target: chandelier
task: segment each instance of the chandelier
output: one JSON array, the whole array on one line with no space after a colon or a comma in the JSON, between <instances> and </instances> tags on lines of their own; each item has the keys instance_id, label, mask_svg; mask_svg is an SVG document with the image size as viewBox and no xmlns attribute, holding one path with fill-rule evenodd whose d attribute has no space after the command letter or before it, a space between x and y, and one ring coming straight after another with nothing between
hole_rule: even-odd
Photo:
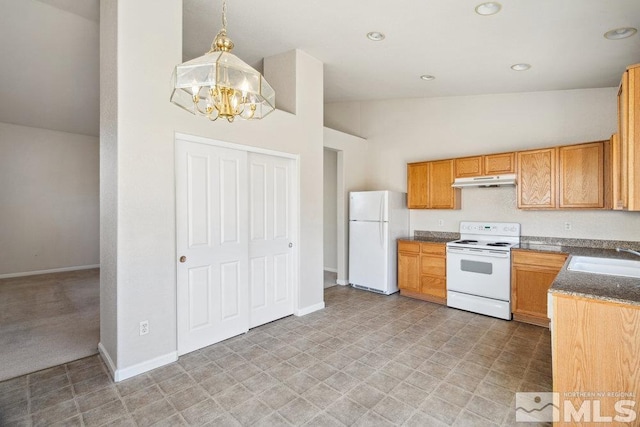
<instances>
[{"instance_id":1,"label":"chandelier","mask_svg":"<svg viewBox=\"0 0 640 427\"><path fill-rule=\"evenodd\" d=\"M176 66L172 77L173 89L170 101L192 114L206 117L213 121L221 117L232 123L236 117L247 120L252 119L261 119L275 109L275 91L260 73L231 53L234 43L227 37L226 0L223 0L222 11L222 28L213 40L210 51L201 56Z\"/></svg>"}]
</instances>

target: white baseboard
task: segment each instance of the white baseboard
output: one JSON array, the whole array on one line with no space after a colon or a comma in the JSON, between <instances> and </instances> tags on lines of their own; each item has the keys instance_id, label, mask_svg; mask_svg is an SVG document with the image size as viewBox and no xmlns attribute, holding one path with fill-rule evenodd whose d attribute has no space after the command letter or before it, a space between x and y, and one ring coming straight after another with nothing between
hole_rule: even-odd
<instances>
[{"instance_id":1,"label":"white baseboard","mask_svg":"<svg viewBox=\"0 0 640 427\"><path fill-rule=\"evenodd\" d=\"M334 273L337 273L338 272L337 269L334 268L324 267L323 270L326 271Z\"/></svg>"},{"instance_id":2,"label":"white baseboard","mask_svg":"<svg viewBox=\"0 0 640 427\"><path fill-rule=\"evenodd\" d=\"M317 304L311 306L296 310L293 314L297 316L302 316L321 310L325 308L325 304L324 301Z\"/></svg>"},{"instance_id":3,"label":"white baseboard","mask_svg":"<svg viewBox=\"0 0 640 427\"><path fill-rule=\"evenodd\" d=\"M99 263L94 265L77 266L57 268L56 269L40 270L24 272L3 274L0 274L0 279L20 277L53 273L72 271L79 270L84 270L88 269L99 268L100 267Z\"/></svg>"},{"instance_id":4,"label":"white baseboard","mask_svg":"<svg viewBox=\"0 0 640 427\"><path fill-rule=\"evenodd\" d=\"M98 345L99 354L107 366L110 372L112 377L115 377L114 372L115 374L116 369L115 365L108 352L101 342L99 342Z\"/></svg>"},{"instance_id":5,"label":"white baseboard","mask_svg":"<svg viewBox=\"0 0 640 427\"><path fill-rule=\"evenodd\" d=\"M115 382L119 382L133 377L149 371L174 362L178 360L178 356L177 351L166 354L137 364L124 369L117 369L105 348L99 343L98 347L100 354L107 365Z\"/></svg>"},{"instance_id":6,"label":"white baseboard","mask_svg":"<svg viewBox=\"0 0 640 427\"><path fill-rule=\"evenodd\" d=\"M348 280L341 279L337 279L336 282L339 285L344 286L348 286L349 284Z\"/></svg>"}]
</instances>

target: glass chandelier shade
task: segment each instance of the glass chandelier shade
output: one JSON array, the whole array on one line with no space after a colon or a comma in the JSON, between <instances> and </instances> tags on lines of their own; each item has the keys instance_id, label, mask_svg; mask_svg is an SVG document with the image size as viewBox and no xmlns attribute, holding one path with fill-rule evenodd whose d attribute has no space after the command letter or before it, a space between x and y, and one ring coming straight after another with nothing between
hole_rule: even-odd
<instances>
[{"instance_id":1,"label":"glass chandelier shade","mask_svg":"<svg viewBox=\"0 0 640 427\"><path fill-rule=\"evenodd\" d=\"M231 122L237 117L244 119L260 119L273 111L275 107L275 91L260 73L231 53L234 44L226 35L226 2L223 2L223 27L212 43L211 50L202 56L176 66L173 72L171 102L193 114L206 117L213 121L221 117Z\"/></svg>"}]
</instances>

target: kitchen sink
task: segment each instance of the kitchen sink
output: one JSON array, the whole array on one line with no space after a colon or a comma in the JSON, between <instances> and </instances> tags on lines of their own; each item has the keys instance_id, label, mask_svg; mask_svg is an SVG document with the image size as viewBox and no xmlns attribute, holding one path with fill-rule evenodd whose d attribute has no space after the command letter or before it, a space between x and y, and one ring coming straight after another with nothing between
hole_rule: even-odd
<instances>
[{"instance_id":1,"label":"kitchen sink","mask_svg":"<svg viewBox=\"0 0 640 427\"><path fill-rule=\"evenodd\" d=\"M579 272L627 277L640 278L640 261L622 259L606 258L582 256L573 256L567 268L569 270Z\"/></svg>"}]
</instances>

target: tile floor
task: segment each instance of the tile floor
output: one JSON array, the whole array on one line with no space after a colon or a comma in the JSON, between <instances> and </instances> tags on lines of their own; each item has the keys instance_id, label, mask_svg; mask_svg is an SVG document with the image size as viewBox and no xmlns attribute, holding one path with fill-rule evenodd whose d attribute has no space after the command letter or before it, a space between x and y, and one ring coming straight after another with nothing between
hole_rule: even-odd
<instances>
[{"instance_id":1,"label":"tile floor","mask_svg":"<svg viewBox=\"0 0 640 427\"><path fill-rule=\"evenodd\" d=\"M474 426L515 425L514 395L516 391L547 391L551 390L550 335L546 329L513 322L502 321L396 295L387 297L339 286L325 290L326 309L303 317L289 317L252 330L246 334L183 356L175 363L119 383L113 383L100 359L94 356L0 383L0 426L117 426L134 425L289 426L293 425L326 426L436 426L443 425Z\"/></svg>"}]
</instances>

